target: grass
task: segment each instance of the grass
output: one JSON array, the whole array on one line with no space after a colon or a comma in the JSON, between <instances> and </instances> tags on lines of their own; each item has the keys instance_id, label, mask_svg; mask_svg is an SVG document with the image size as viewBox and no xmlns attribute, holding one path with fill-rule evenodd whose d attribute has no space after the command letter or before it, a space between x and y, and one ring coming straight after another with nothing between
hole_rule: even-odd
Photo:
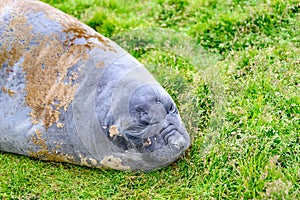
<instances>
[{"instance_id":1,"label":"grass","mask_svg":"<svg viewBox=\"0 0 300 200\"><path fill-rule=\"evenodd\" d=\"M300 88L300 5L298 0L270 0L266 1L250 0L159 0L143 1L131 0L127 1L107 0L103 1L67 0L44 0L50 4L78 18L104 35L113 39L141 61L174 98L192 138L192 145L183 157L168 167L149 173L128 173L110 170L93 169L61 163L44 162L21 156L4 153L0 153L0 199L300 199ZM167 33L167 38L161 33Z\"/></svg>"}]
</instances>

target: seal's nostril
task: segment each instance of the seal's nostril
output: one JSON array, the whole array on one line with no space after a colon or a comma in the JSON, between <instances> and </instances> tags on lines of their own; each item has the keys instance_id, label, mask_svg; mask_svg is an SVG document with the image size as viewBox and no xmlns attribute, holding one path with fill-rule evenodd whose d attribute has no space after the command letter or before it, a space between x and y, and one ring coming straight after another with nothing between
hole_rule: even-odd
<instances>
[{"instance_id":1,"label":"seal's nostril","mask_svg":"<svg viewBox=\"0 0 300 200\"><path fill-rule=\"evenodd\" d=\"M176 142L174 143L169 144L172 146L173 150L174 148L176 151L180 151L182 147Z\"/></svg>"},{"instance_id":2,"label":"seal's nostril","mask_svg":"<svg viewBox=\"0 0 300 200\"><path fill-rule=\"evenodd\" d=\"M179 150L183 149L186 142L183 136L177 132L168 138L168 142L175 150L179 151Z\"/></svg>"}]
</instances>

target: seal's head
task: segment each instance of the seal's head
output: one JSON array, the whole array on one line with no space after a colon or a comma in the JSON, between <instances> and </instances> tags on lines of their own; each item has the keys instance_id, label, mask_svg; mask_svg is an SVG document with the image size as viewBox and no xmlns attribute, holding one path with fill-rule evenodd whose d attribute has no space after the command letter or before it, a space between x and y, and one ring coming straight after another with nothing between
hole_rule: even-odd
<instances>
[{"instance_id":1,"label":"seal's head","mask_svg":"<svg viewBox=\"0 0 300 200\"><path fill-rule=\"evenodd\" d=\"M190 144L190 138L182 122L176 106L169 94L161 87L144 67L139 64L132 63L126 71L123 63L129 63L123 60L122 64L115 61L114 66L110 66L110 70L114 68L114 77L109 77L113 72L106 71L103 75L98 88L97 98L103 97L95 101L103 102L104 94L109 95L109 102L106 102L110 109L105 111L103 104L97 108L98 119L101 124L102 130L113 144L119 148L120 152L115 152L122 160L124 165L129 165L131 169L147 171L165 166L177 159ZM107 87L108 82L102 81L109 79L113 84ZM103 88L110 88L107 92Z\"/></svg>"},{"instance_id":2,"label":"seal's head","mask_svg":"<svg viewBox=\"0 0 300 200\"><path fill-rule=\"evenodd\" d=\"M125 134L130 145L142 153L146 153L155 151L166 146L175 154L185 149L188 144L188 140L186 131L183 127L180 118L177 108L170 96L158 85L153 85L149 84L140 87L134 92L130 98L128 105L128 111L130 114L131 119L129 123L125 123L122 129L123 133Z\"/></svg>"}]
</instances>

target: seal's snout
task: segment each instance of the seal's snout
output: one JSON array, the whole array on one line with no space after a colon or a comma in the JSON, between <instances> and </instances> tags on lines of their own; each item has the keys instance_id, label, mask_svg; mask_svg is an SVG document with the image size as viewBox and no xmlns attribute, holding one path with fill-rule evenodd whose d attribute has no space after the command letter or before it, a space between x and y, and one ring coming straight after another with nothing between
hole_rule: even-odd
<instances>
[{"instance_id":1,"label":"seal's snout","mask_svg":"<svg viewBox=\"0 0 300 200\"><path fill-rule=\"evenodd\" d=\"M179 131L178 131L176 126L172 124L170 124L162 130L160 134L161 134L164 140L165 145L169 145L170 147L176 151L180 151L180 150L184 149L185 145L186 145L186 141L185 139Z\"/></svg>"},{"instance_id":2,"label":"seal's snout","mask_svg":"<svg viewBox=\"0 0 300 200\"><path fill-rule=\"evenodd\" d=\"M186 142L183 136L178 132L176 132L176 133L169 137L168 139L168 143L172 149L177 150L175 151L180 151L184 149Z\"/></svg>"}]
</instances>

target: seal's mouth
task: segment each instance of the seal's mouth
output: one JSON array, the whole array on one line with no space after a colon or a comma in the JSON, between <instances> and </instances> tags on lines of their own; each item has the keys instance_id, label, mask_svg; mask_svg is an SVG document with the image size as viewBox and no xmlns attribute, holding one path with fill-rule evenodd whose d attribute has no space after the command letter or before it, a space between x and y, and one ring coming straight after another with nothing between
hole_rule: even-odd
<instances>
[{"instance_id":1,"label":"seal's mouth","mask_svg":"<svg viewBox=\"0 0 300 200\"><path fill-rule=\"evenodd\" d=\"M145 136L145 130L141 131L141 129L137 131L136 127L134 127L135 131L139 132L139 134L135 133L134 136L127 133L127 137L134 143L135 148L136 148L142 153L152 152L162 148L164 147L168 147L176 154L181 152L185 147L187 142L183 136L183 135L178 129L176 125L172 124L168 124L168 125L162 128L157 134L150 136ZM128 130L132 131L132 127ZM144 135L144 137L141 136Z\"/></svg>"}]
</instances>

